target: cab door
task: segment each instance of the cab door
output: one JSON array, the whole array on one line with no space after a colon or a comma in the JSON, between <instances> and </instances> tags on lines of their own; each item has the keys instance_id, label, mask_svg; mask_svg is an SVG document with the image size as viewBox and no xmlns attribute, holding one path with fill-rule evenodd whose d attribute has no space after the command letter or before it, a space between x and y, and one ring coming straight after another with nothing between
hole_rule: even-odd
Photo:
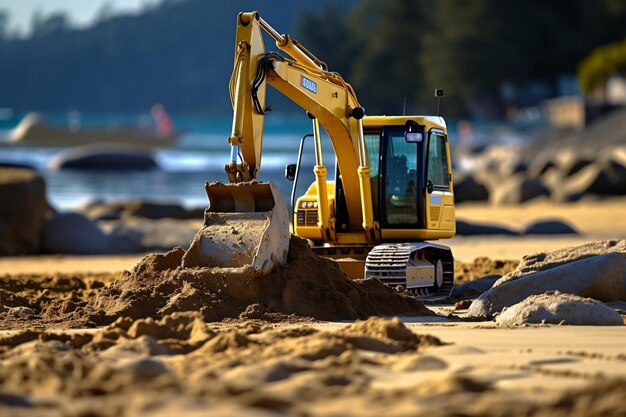
<instances>
[{"instance_id":1,"label":"cab door","mask_svg":"<svg viewBox=\"0 0 626 417\"><path fill-rule=\"evenodd\" d=\"M426 155L426 206L427 228L433 230L450 230L454 229L455 222L454 217L454 199L451 184L451 170L449 154L449 147L446 135L443 131L436 129L430 129L428 136L428 141Z\"/></svg>"}]
</instances>

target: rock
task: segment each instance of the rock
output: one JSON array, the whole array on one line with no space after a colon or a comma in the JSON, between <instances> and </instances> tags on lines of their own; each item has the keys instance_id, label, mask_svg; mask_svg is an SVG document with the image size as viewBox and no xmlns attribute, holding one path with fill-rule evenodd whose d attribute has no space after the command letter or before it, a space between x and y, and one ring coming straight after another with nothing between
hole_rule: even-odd
<instances>
[{"instance_id":1,"label":"rock","mask_svg":"<svg viewBox=\"0 0 626 417\"><path fill-rule=\"evenodd\" d=\"M487 201L489 197L488 189L483 184L476 180L475 175L471 174L465 175L458 175L455 177L454 188L454 193L455 203L458 203L466 201Z\"/></svg>"},{"instance_id":2,"label":"rock","mask_svg":"<svg viewBox=\"0 0 626 417\"><path fill-rule=\"evenodd\" d=\"M517 174L521 174L527 172L528 168L528 164L521 160L513 160L506 163L501 164L499 168L499 174L500 178L507 178L513 176Z\"/></svg>"},{"instance_id":3,"label":"rock","mask_svg":"<svg viewBox=\"0 0 626 417\"><path fill-rule=\"evenodd\" d=\"M599 301L570 294L561 293L557 291L531 296L521 302L505 309L495 319L496 323L506 326L513 326L528 323L544 323L576 325L604 325L609 326L624 325L624 320L618 312Z\"/></svg>"},{"instance_id":4,"label":"rock","mask_svg":"<svg viewBox=\"0 0 626 417\"><path fill-rule=\"evenodd\" d=\"M10 308L9 308L7 312L9 315L16 316L34 316L37 314L36 313L32 308L24 306L18 306Z\"/></svg>"},{"instance_id":5,"label":"rock","mask_svg":"<svg viewBox=\"0 0 626 417\"><path fill-rule=\"evenodd\" d=\"M493 187L490 194L490 199L492 203L497 205L512 204L519 204L543 196L550 196L550 191L541 180L527 178L521 175L518 175L504 180Z\"/></svg>"},{"instance_id":6,"label":"rock","mask_svg":"<svg viewBox=\"0 0 626 417\"><path fill-rule=\"evenodd\" d=\"M148 220L141 218L126 218L122 220L107 222L107 228L110 228L110 235L116 245L121 245L119 249L115 249L116 252L123 250L127 252L144 252L153 250L162 251L166 251L171 249L176 246L188 247L196 234L198 229L198 225L188 221L171 219Z\"/></svg>"},{"instance_id":7,"label":"rock","mask_svg":"<svg viewBox=\"0 0 626 417\"><path fill-rule=\"evenodd\" d=\"M44 180L33 170L27 168L3 167L0 171L0 256L24 255L38 253L41 247L41 229L47 214L50 210L47 200Z\"/></svg>"},{"instance_id":8,"label":"rock","mask_svg":"<svg viewBox=\"0 0 626 417\"><path fill-rule=\"evenodd\" d=\"M50 164L50 169L73 169L96 170L149 170L159 168L151 151L147 150L128 147L119 147L119 148L91 145L71 149L54 158Z\"/></svg>"},{"instance_id":9,"label":"rock","mask_svg":"<svg viewBox=\"0 0 626 417\"><path fill-rule=\"evenodd\" d=\"M500 226L496 226L476 223L471 223L459 220L456 220L456 234L459 235L517 235L518 233L509 229Z\"/></svg>"},{"instance_id":10,"label":"rock","mask_svg":"<svg viewBox=\"0 0 626 417\"><path fill-rule=\"evenodd\" d=\"M563 194L568 195L577 195L590 193L604 195L622 195L626 194L626 166L622 165L619 161L609 160L601 162L596 162L584 168L579 172L571 177L563 186Z\"/></svg>"},{"instance_id":11,"label":"rock","mask_svg":"<svg viewBox=\"0 0 626 417\"><path fill-rule=\"evenodd\" d=\"M43 250L48 253L77 254L89 255L110 253L109 242L109 237L99 228L97 224L79 213L58 213L50 219L45 222L43 226Z\"/></svg>"},{"instance_id":12,"label":"rock","mask_svg":"<svg viewBox=\"0 0 626 417\"><path fill-rule=\"evenodd\" d=\"M569 247L549 252L538 252L534 254L524 256L521 260L516 269L511 272L504 275L494 286L500 285L511 280L517 279L537 272L547 270L562 265L593 256L618 252L626 255L626 240L606 240L589 243L574 247Z\"/></svg>"},{"instance_id":13,"label":"rock","mask_svg":"<svg viewBox=\"0 0 626 417\"><path fill-rule=\"evenodd\" d=\"M556 220L543 220L529 223L523 229L521 233L523 235L543 235L566 234L578 234L578 232L571 226L565 222Z\"/></svg>"},{"instance_id":14,"label":"rock","mask_svg":"<svg viewBox=\"0 0 626 417\"><path fill-rule=\"evenodd\" d=\"M538 156L533 159L529 165L527 171L527 175L531 178L538 178L540 177L557 166L555 162L555 157L554 153L548 151L544 151Z\"/></svg>"},{"instance_id":15,"label":"rock","mask_svg":"<svg viewBox=\"0 0 626 417\"><path fill-rule=\"evenodd\" d=\"M493 284L499 279L501 278L501 275L488 275L483 277L454 287L449 298L458 299L464 299L475 298L492 288Z\"/></svg>"},{"instance_id":16,"label":"rock","mask_svg":"<svg viewBox=\"0 0 626 417\"><path fill-rule=\"evenodd\" d=\"M606 303L607 305L615 310L622 315L626 315L626 301L622 300L621 301L617 301L609 302Z\"/></svg>"},{"instance_id":17,"label":"rock","mask_svg":"<svg viewBox=\"0 0 626 417\"><path fill-rule=\"evenodd\" d=\"M188 210L176 203L159 202L136 199L137 200L119 201L96 201L79 206L75 209L93 220L118 220L122 218L135 217L151 219L163 219L167 218L178 219L203 219L204 208Z\"/></svg>"},{"instance_id":18,"label":"rock","mask_svg":"<svg viewBox=\"0 0 626 417\"><path fill-rule=\"evenodd\" d=\"M188 219L188 212L181 205L174 203L167 203L144 201L136 201L127 206L125 211L129 216L140 217L151 219L161 219L165 218L184 219Z\"/></svg>"},{"instance_id":19,"label":"rock","mask_svg":"<svg viewBox=\"0 0 626 417\"><path fill-rule=\"evenodd\" d=\"M508 307L520 302L530 296L544 293L548 291L556 291L588 297L607 302L626 299L626 241L605 241L548 253L542 253L529 257L524 257L516 270L504 276L494 284L492 288L484 293L473 302L468 312L472 317L490 317Z\"/></svg>"},{"instance_id":20,"label":"rock","mask_svg":"<svg viewBox=\"0 0 626 417\"><path fill-rule=\"evenodd\" d=\"M593 164L594 160L590 158L582 156L572 158L559 167L560 172L561 172L563 177L570 177L580 171L587 166Z\"/></svg>"}]
</instances>

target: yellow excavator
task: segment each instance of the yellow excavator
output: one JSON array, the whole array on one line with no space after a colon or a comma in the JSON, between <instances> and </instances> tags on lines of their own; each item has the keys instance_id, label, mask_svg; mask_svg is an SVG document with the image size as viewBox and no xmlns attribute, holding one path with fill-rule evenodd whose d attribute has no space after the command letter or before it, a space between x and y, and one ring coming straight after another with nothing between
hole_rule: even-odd
<instances>
[{"instance_id":1,"label":"yellow excavator","mask_svg":"<svg viewBox=\"0 0 626 417\"><path fill-rule=\"evenodd\" d=\"M210 206L205 213L205 222L186 255L183 264L187 266L212 266L234 268L253 268L261 274L268 273L274 266L286 263L291 222L294 235L308 239L317 254L336 260L348 277L356 279L375 277L392 286L402 286L420 298L442 298L449 294L453 286L453 257L449 248L427 241L452 237L455 233L455 212L450 152L445 121L440 116L367 116L352 87L292 37L277 32L255 12L238 14L234 66L230 87L234 114L231 134L228 140L231 147L231 161L225 168L229 183L206 183ZM303 108L312 121L315 150L314 180L304 195L292 200L291 214L278 188L272 183L255 182L261 168L266 89L267 83ZM329 181L323 159L320 125L324 128L330 140L336 158L334 180ZM284 54L264 51L263 31L270 35ZM286 178L297 181L300 167L300 163L286 166Z\"/></svg>"}]
</instances>

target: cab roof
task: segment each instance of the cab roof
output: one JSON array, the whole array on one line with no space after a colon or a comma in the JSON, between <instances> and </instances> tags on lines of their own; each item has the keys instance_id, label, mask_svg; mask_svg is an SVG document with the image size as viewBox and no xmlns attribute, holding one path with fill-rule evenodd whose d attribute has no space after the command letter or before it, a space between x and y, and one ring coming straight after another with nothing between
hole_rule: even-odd
<instances>
[{"instance_id":1,"label":"cab roof","mask_svg":"<svg viewBox=\"0 0 626 417\"><path fill-rule=\"evenodd\" d=\"M401 126L405 125L407 121L413 121L420 125L424 126L428 129L435 128L441 129L445 131L447 130L446 122L442 117L434 116L426 116L409 115L405 116L364 116L363 121L364 127L368 128L372 128L388 126Z\"/></svg>"}]
</instances>

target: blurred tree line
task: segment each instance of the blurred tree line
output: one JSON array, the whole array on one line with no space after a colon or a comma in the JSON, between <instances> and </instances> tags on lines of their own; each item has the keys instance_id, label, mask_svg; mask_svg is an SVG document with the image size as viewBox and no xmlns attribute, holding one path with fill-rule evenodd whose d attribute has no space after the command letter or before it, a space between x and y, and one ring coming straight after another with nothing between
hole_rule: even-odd
<instances>
[{"instance_id":1,"label":"blurred tree line","mask_svg":"<svg viewBox=\"0 0 626 417\"><path fill-rule=\"evenodd\" d=\"M398 0L390 1L362 0L349 11L340 2L332 3L317 12L306 15L301 21L301 41L313 51L319 51L330 66L352 83L369 113L400 114L407 99L407 112L432 113L435 109L434 88L443 88L447 94L444 100L446 114L459 115L482 112L493 115L503 115L504 107L500 91L504 83L521 86L536 82L547 83L555 92L559 74L575 74L577 65L595 46L626 38L626 2L622 0Z\"/></svg>"},{"instance_id":2,"label":"blurred tree line","mask_svg":"<svg viewBox=\"0 0 626 417\"><path fill-rule=\"evenodd\" d=\"M619 0L368 0L301 2L239 0L235 2L211 2L200 0L164 0L136 15L115 15L105 7L94 26L84 29L73 28L64 14L34 15L29 37L16 37L8 33L8 16L0 11L0 107L49 110L144 111L157 101L176 111L202 111L227 114L230 110L227 85L232 68L236 12L256 9L280 32L293 34L309 49L352 84L369 114L400 114L406 104L406 112L432 113L435 109L434 88L445 88L444 111L446 115L464 115L482 110L489 114L501 115L504 108L501 91L503 84L523 86L533 82L543 82L555 88L559 74L574 74L580 61L598 46L626 38L626 1ZM276 49L268 43L267 50Z\"/></svg>"},{"instance_id":3,"label":"blurred tree line","mask_svg":"<svg viewBox=\"0 0 626 417\"><path fill-rule=\"evenodd\" d=\"M0 14L0 107L12 107L19 110L41 110L122 111L145 112L158 101L172 111L225 113L232 112L227 88L233 65L236 17L239 12L257 10L281 32L294 33L299 16L317 6L313 3L289 2L278 0L224 2L200 0L161 0L158 4L147 7L138 14L116 14L106 5L101 9L98 19L92 26L82 29L72 27L68 16L62 13L47 15L33 14L29 36L16 36L8 33L6 12ZM324 5L328 0L320 0L317 4ZM267 50L274 49L273 45L267 44Z\"/></svg>"}]
</instances>

